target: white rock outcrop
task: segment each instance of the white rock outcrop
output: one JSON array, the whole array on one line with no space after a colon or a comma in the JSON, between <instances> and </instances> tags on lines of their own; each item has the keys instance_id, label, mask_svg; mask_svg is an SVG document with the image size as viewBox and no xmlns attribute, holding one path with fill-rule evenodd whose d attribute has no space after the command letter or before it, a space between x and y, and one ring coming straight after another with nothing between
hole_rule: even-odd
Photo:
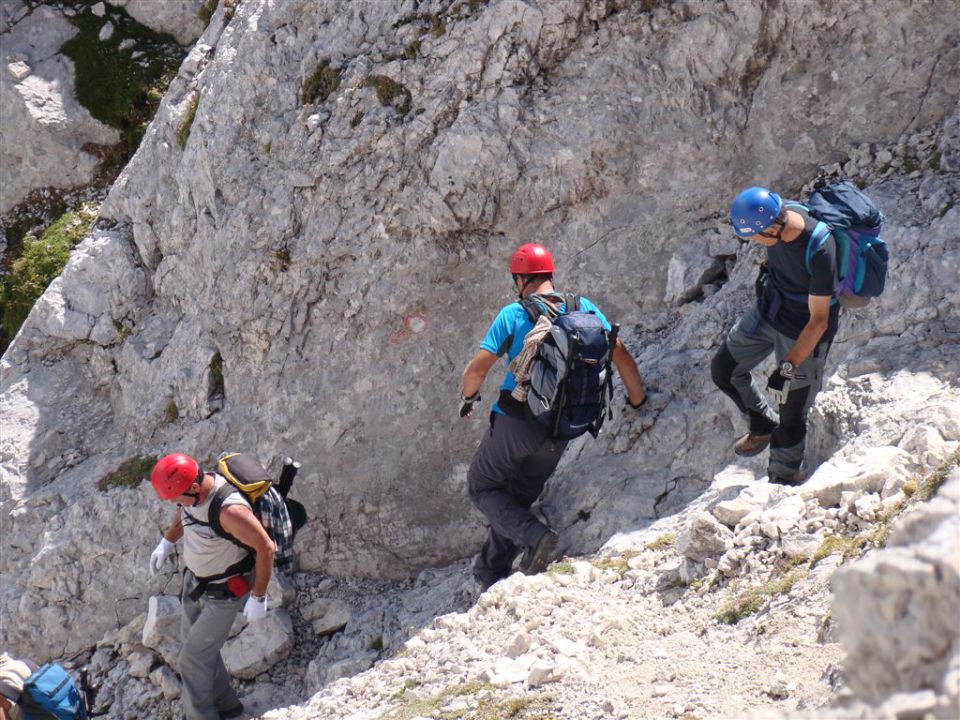
<instances>
[{"instance_id":1,"label":"white rock outcrop","mask_svg":"<svg viewBox=\"0 0 960 720\"><path fill-rule=\"evenodd\" d=\"M190 45L200 36L204 29L204 24L201 18L201 10L206 6L213 6L221 4L213 0L164 0L160 3L156 0L106 0L108 4L122 8L132 17L140 23L156 31L171 34L182 45Z\"/></svg>"},{"instance_id":2,"label":"white rock outcrop","mask_svg":"<svg viewBox=\"0 0 960 720\"><path fill-rule=\"evenodd\" d=\"M842 570L834 579L835 598L833 608L840 639L848 653L845 667L849 685L865 700L876 702L898 692L932 689L956 696L955 677L946 679L949 666L960 652L957 621L960 616L960 469L956 469L936 497L905 516L892 530L887 547Z\"/></svg>"},{"instance_id":3,"label":"white rock outcrop","mask_svg":"<svg viewBox=\"0 0 960 720\"><path fill-rule=\"evenodd\" d=\"M32 189L47 187L67 188L90 183L100 159L85 149L86 145L113 145L121 140L118 131L96 120L74 97L74 64L60 52L61 45L78 32L57 8L41 5L29 8L19 0L6 0L0 19L0 108L0 165L4 179L0 184L0 214L5 213L24 199Z\"/></svg>"}]
</instances>

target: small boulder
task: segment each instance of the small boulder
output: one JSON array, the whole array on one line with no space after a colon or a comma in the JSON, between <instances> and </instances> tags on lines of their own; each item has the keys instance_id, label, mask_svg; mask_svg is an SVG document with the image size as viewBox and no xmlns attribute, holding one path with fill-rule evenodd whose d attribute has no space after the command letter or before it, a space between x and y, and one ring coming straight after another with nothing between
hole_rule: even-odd
<instances>
[{"instance_id":1,"label":"small boulder","mask_svg":"<svg viewBox=\"0 0 960 720\"><path fill-rule=\"evenodd\" d=\"M701 561L707 558L721 555L733 546L733 533L707 512L698 512L678 536L676 543L677 550L686 558L696 561Z\"/></svg>"},{"instance_id":2,"label":"small boulder","mask_svg":"<svg viewBox=\"0 0 960 720\"><path fill-rule=\"evenodd\" d=\"M303 618L311 621L315 632L319 635L331 635L344 629L353 616L353 612L349 605L339 600L328 598L321 598L314 601L302 609Z\"/></svg>"},{"instance_id":3,"label":"small boulder","mask_svg":"<svg viewBox=\"0 0 960 720\"><path fill-rule=\"evenodd\" d=\"M269 612L262 620L249 623L240 635L226 642L222 651L223 660L228 672L237 678L250 679L256 677L274 665L283 658L293 645L293 623L288 613L284 608Z\"/></svg>"}]
</instances>

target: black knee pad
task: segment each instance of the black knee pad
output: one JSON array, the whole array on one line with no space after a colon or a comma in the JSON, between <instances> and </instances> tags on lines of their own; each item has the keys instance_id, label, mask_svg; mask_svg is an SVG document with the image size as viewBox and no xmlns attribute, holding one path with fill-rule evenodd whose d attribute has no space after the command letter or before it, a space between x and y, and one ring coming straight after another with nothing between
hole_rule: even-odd
<instances>
[{"instance_id":1,"label":"black knee pad","mask_svg":"<svg viewBox=\"0 0 960 720\"><path fill-rule=\"evenodd\" d=\"M731 382L732 375L736 367L737 363L730 352L725 341L712 359L711 368L711 373L712 379L716 386L722 390L732 390L733 386Z\"/></svg>"}]
</instances>

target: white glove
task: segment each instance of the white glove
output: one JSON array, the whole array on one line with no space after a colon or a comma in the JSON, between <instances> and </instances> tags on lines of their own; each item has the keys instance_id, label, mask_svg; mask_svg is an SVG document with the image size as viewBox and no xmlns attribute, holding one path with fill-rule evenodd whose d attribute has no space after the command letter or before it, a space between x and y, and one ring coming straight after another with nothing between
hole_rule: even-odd
<instances>
[{"instance_id":1,"label":"white glove","mask_svg":"<svg viewBox=\"0 0 960 720\"><path fill-rule=\"evenodd\" d=\"M267 612L267 600L266 596L258 599L251 594L248 598L243 609L243 614L250 623L264 618Z\"/></svg>"},{"instance_id":2,"label":"white glove","mask_svg":"<svg viewBox=\"0 0 960 720\"><path fill-rule=\"evenodd\" d=\"M172 553L175 547L175 543L171 542L164 537L162 537L160 542L150 556L150 567L151 575L155 575L158 572L168 556Z\"/></svg>"}]
</instances>

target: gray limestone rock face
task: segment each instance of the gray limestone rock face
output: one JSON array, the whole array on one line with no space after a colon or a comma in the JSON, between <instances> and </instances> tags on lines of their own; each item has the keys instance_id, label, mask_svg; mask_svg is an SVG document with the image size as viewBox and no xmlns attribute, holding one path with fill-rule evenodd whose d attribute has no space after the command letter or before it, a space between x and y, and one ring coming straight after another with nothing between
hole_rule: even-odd
<instances>
[{"instance_id":1,"label":"gray limestone rock face","mask_svg":"<svg viewBox=\"0 0 960 720\"><path fill-rule=\"evenodd\" d=\"M0 185L0 215L20 203L34 188L49 187L66 188L89 183L99 162L97 157L83 148L86 144L113 145L121 140L118 132L96 120L74 97L74 63L58 51L63 43L77 33L76 28L55 8L42 5L29 11L20 0L6 0L7 26L0 36L0 139L0 165L3 169L3 181Z\"/></svg>"},{"instance_id":2,"label":"gray limestone rock face","mask_svg":"<svg viewBox=\"0 0 960 720\"><path fill-rule=\"evenodd\" d=\"M147 487L94 492L96 481L128 457L182 450L208 464L224 449L244 448L274 471L288 452L305 462L292 492L311 517L295 543L301 566L334 574L403 578L476 552L485 528L465 496L465 470L487 420L457 421L458 378L499 308L513 299L506 265L515 246L543 240L558 258L558 286L588 295L616 322L655 394L639 416L616 410L600 438L572 442L540 507L573 551L594 550L616 533L684 508L729 461L744 420L710 382L710 358L751 295L759 248L719 240L729 199L740 186L761 182L792 192L862 142L897 148L900 138L928 127L950 158L945 121L957 115L958 82L954 31L929 5L882 0L864 9L839 4L788 18L785 8L754 0L723 5L679 3L644 12L638 4L503 0L450 15L440 2L429 5L445 22L433 30L403 3L243 1L230 23L211 22L181 68L136 154L110 191L100 222L35 308L0 363L5 430L0 438L0 510L11 549L0 557L0 613L28 612L50 630L45 636L15 631L15 641L39 654L90 645L115 622L110 606L127 622L160 587L147 576L147 558L169 513ZM941 403L957 382L959 207L941 210L928 167L917 176L875 173L867 189L884 209L893 256L887 293L844 326L831 354L830 379L814 416L808 461L815 465L868 436L899 442L898 425ZM825 57L850 72L835 76L813 60ZM743 471L750 483L765 476L760 459ZM483 388L493 398L503 369L498 366ZM799 97L807 113L778 112ZM888 475L863 480L881 493Z\"/></svg>"}]
</instances>

